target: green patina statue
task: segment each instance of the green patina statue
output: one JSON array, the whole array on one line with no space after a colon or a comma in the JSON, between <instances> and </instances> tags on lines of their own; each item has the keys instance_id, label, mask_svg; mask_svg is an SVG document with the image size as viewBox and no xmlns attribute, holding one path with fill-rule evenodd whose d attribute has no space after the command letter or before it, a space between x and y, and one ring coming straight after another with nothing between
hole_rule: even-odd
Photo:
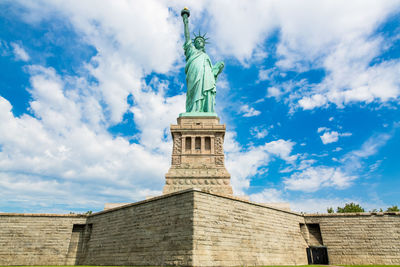
<instances>
[{"instance_id":1,"label":"green patina statue","mask_svg":"<svg viewBox=\"0 0 400 267\"><path fill-rule=\"evenodd\" d=\"M218 62L213 66L209 57L205 51L205 46L207 38L199 33L192 41L190 38L188 19L190 12L187 8L184 8L181 13L183 19L184 27L185 43L183 47L185 52L186 60L186 65L185 69L187 85L186 106L186 113L181 114L180 116L216 116L215 109L216 83L217 78L224 68L224 62Z\"/></svg>"}]
</instances>

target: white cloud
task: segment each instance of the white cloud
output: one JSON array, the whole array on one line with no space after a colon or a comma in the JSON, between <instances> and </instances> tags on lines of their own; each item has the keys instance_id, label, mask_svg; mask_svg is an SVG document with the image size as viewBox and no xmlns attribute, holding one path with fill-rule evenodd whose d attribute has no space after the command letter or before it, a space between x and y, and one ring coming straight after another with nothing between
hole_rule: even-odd
<instances>
[{"instance_id":1,"label":"white cloud","mask_svg":"<svg viewBox=\"0 0 400 267\"><path fill-rule=\"evenodd\" d=\"M319 127L317 130L318 133L324 132L323 133L322 137L321 135L320 137L323 144L327 144L337 142L339 139L339 137L348 137L352 135L351 133L340 133L336 131L331 131L329 132L330 129L326 127Z\"/></svg>"},{"instance_id":2,"label":"white cloud","mask_svg":"<svg viewBox=\"0 0 400 267\"><path fill-rule=\"evenodd\" d=\"M337 142L339 137L339 133L335 131L330 131L332 132L326 132L321 136L320 137L323 143L323 144L327 144L335 142Z\"/></svg>"},{"instance_id":3,"label":"white cloud","mask_svg":"<svg viewBox=\"0 0 400 267\"><path fill-rule=\"evenodd\" d=\"M127 97L131 94L135 97L142 86L141 79L150 72L166 73L174 69L174 64L180 57L182 53L181 43L179 43L182 25L179 20L171 18L171 13L166 5L159 1L150 0L145 2L137 1L118 1L114 2L104 1L67 2L41 1L34 2L21 0L21 2L30 13L23 18L27 19L32 18L36 21L57 15L70 22L75 29L82 37L84 41L95 47L98 52L91 60L87 66L88 70L98 80L99 85L96 89L109 110L109 123L115 124L121 121L124 113L128 111L129 107L126 101Z\"/></svg>"},{"instance_id":4,"label":"white cloud","mask_svg":"<svg viewBox=\"0 0 400 267\"><path fill-rule=\"evenodd\" d=\"M29 54L25 51L23 47L16 43L11 43L15 57L17 60L28 61L30 60L30 58Z\"/></svg>"},{"instance_id":5,"label":"white cloud","mask_svg":"<svg viewBox=\"0 0 400 267\"><path fill-rule=\"evenodd\" d=\"M344 133L340 133L340 136L343 137L347 137L352 136L352 133L346 132Z\"/></svg>"},{"instance_id":6,"label":"white cloud","mask_svg":"<svg viewBox=\"0 0 400 267\"><path fill-rule=\"evenodd\" d=\"M267 90L267 97L273 97L278 98L284 93L281 90L276 87L269 87Z\"/></svg>"},{"instance_id":7,"label":"white cloud","mask_svg":"<svg viewBox=\"0 0 400 267\"><path fill-rule=\"evenodd\" d=\"M297 159L297 155L291 155L291 153L295 144L295 142L283 140L284 139L278 139L280 140L272 141L270 142L265 144L265 150L274 155L279 157L284 160L289 162L293 161Z\"/></svg>"},{"instance_id":8,"label":"white cloud","mask_svg":"<svg viewBox=\"0 0 400 267\"><path fill-rule=\"evenodd\" d=\"M301 72L311 69L323 69L327 75L320 84L296 84L296 82L288 82L281 84L278 91L274 85L268 91L268 97L279 97L283 94L291 93L290 98L282 98L286 102L306 110L327 106L333 103L339 107L356 102L370 103L374 101L381 102L396 100L400 94L400 80L398 74L400 67L400 61L396 59L373 63L373 59L395 45L394 41L379 35L374 35L374 30L392 14L400 10L399 2L389 0L377 2L373 0L359 1L354 1L350 4L344 0L325 2L310 0L301 2L295 1L274 2L270 1L252 1L252 8L248 8L240 1L230 1L229 3L222 1L205 2L201 8L208 6L207 10L211 17L211 32L217 47L216 52L225 55L232 55L245 65L251 60L252 56L262 45L269 33L279 28L280 38L276 50L279 60L276 64L276 68L264 69L259 70L259 80L273 80L275 73L283 73L287 70ZM225 16L220 16L223 9ZM226 17L234 18L226 21Z\"/></svg>"},{"instance_id":9,"label":"white cloud","mask_svg":"<svg viewBox=\"0 0 400 267\"><path fill-rule=\"evenodd\" d=\"M227 168L231 175L232 184L235 194L243 195L245 189L249 188L251 178L259 172L260 168L267 166L270 161L273 157L279 158L289 163L296 159L297 155L291 155L295 142L287 141L281 139L260 145L255 147L243 148L239 143L234 140L236 134L233 132L227 132L225 140L226 164Z\"/></svg>"},{"instance_id":10,"label":"white cloud","mask_svg":"<svg viewBox=\"0 0 400 267\"><path fill-rule=\"evenodd\" d=\"M169 155L172 145L171 141L165 142L164 135L170 136L169 125L176 122L176 118L180 113L184 111L185 95L182 94L170 97L164 97L169 85L154 79L149 86L143 85L143 91L137 92L135 96L136 105L130 108L134 115L134 120L136 125L141 131L139 138L140 143L149 149L154 149L162 151L164 155ZM160 142L155 142L155 140L160 140ZM153 90L152 88L157 88L157 90Z\"/></svg>"},{"instance_id":11,"label":"white cloud","mask_svg":"<svg viewBox=\"0 0 400 267\"><path fill-rule=\"evenodd\" d=\"M357 68L350 68L351 64L345 65L335 65L333 70L331 76L326 77L324 81L315 88L320 92L309 97L304 97L299 101L299 105L305 109L311 109L323 106L329 102L336 104L339 107L355 102L361 102L370 103L374 101L384 102L394 100L398 98L400 93L400 81L397 74L400 69L400 63L393 60L369 67L369 62L365 62L364 65ZM310 101L316 98L321 99L321 101ZM346 72L346 66L348 69ZM334 75L337 77L332 77Z\"/></svg>"},{"instance_id":12,"label":"white cloud","mask_svg":"<svg viewBox=\"0 0 400 267\"><path fill-rule=\"evenodd\" d=\"M320 94L315 94L310 97L304 97L298 101L298 103L303 109L308 110L316 108L314 107L319 107L324 106L327 102L327 100L325 96Z\"/></svg>"},{"instance_id":13,"label":"white cloud","mask_svg":"<svg viewBox=\"0 0 400 267\"><path fill-rule=\"evenodd\" d=\"M239 110L240 113L243 114L244 117L251 117L260 115L261 113L260 111L256 110L252 107L250 107L247 105L242 105Z\"/></svg>"},{"instance_id":14,"label":"white cloud","mask_svg":"<svg viewBox=\"0 0 400 267\"><path fill-rule=\"evenodd\" d=\"M297 166L297 170L302 170L308 168L314 164L315 162L316 164L316 160L312 159L305 159L301 160L299 165Z\"/></svg>"},{"instance_id":15,"label":"white cloud","mask_svg":"<svg viewBox=\"0 0 400 267\"><path fill-rule=\"evenodd\" d=\"M375 64L371 64L374 58L384 52L387 41L380 37L370 38L366 32L344 39L332 49L331 53L327 54L323 61L322 66L326 69L327 75L321 83L312 86L311 91L303 93L310 95L303 96L297 104L304 109L312 109L318 107L323 107L330 103L334 103L339 107L356 102L361 102L370 103L374 101L381 102L391 101L397 99L400 94L400 80L398 74L400 67L400 61L396 59L392 60L384 61Z\"/></svg>"},{"instance_id":16,"label":"white cloud","mask_svg":"<svg viewBox=\"0 0 400 267\"><path fill-rule=\"evenodd\" d=\"M252 1L250 9L248 3L238 0L231 1L204 1L204 6L207 7L207 12L211 15L209 23L213 27L210 27L210 34L217 47L217 53L224 55L234 55L238 60L244 64L249 61L253 60L268 33L273 31L277 24L276 17L274 11L273 2L260 0Z\"/></svg>"},{"instance_id":17,"label":"white cloud","mask_svg":"<svg viewBox=\"0 0 400 267\"><path fill-rule=\"evenodd\" d=\"M277 77L285 77L287 74L284 72L280 72L278 68L276 67L271 67L273 68L264 69L260 69L258 73L258 78L257 83L259 83L261 81L265 81L267 80L271 82Z\"/></svg>"},{"instance_id":18,"label":"white cloud","mask_svg":"<svg viewBox=\"0 0 400 267\"><path fill-rule=\"evenodd\" d=\"M274 69L267 69L265 70L260 70L258 75L258 79L261 81L264 81L269 79L271 74L272 74L273 70Z\"/></svg>"},{"instance_id":19,"label":"white cloud","mask_svg":"<svg viewBox=\"0 0 400 267\"><path fill-rule=\"evenodd\" d=\"M279 203L286 202L283 197L282 195L282 191L272 188L267 188L262 191L258 193L251 194L250 197L251 201L257 202L260 203Z\"/></svg>"},{"instance_id":20,"label":"white cloud","mask_svg":"<svg viewBox=\"0 0 400 267\"><path fill-rule=\"evenodd\" d=\"M284 179L285 189L299 191L310 192L314 192L322 188L331 187L342 189L346 188L352 185L353 181L358 178L360 173L362 173L363 161L367 158L377 153L379 148L386 144L391 137L389 134L379 134L381 135L374 136L370 138L362 145L360 149L352 151L344 155L341 159L337 160L341 165L337 167L319 166L310 166L316 162L310 161L302 161L300 165L297 169L298 171L292 174L291 176ZM301 168L302 165L305 168Z\"/></svg>"},{"instance_id":21,"label":"white cloud","mask_svg":"<svg viewBox=\"0 0 400 267\"><path fill-rule=\"evenodd\" d=\"M352 151L343 156L343 158L339 161L344 164L346 171L349 172L361 169L363 164L363 160L377 153L379 148L380 148L386 144L388 140L393 136L386 133L381 134L370 137L366 142L364 142L360 149Z\"/></svg>"},{"instance_id":22,"label":"white cloud","mask_svg":"<svg viewBox=\"0 0 400 267\"><path fill-rule=\"evenodd\" d=\"M226 166L231 175L231 180L233 188L235 194L242 195L244 194L244 190L248 188L250 184L250 180L252 176L256 175L260 167L268 165L268 163L270 160L270 155L261 147L253 147L250 149L246 150L243 148L235 141L233 139L235 135L231 133L227 133L226 138L225 146L226 158Z\"/></svg>"},{"instance_id":23,"label":"white cloud","mask_svg":"<svg viewBox=\"0 0 400 267\"><path fill-rule=\"evenodd\" d=\"M81 183L86 183L93 190L84 193L85 199L96 198L100 195L102 200L125 198L129 201L144 199L146 193L159 194L169 165L170 152L172 144L168 134L168 139L164 137L170 123L171 113L178 113L178 107L184 106L183 96L165 97L162 83L151 83L157 90L148 90L146 84L138 96L145 98L134 107L136 116L137 128L144 127L139 134L141 144L130 143L124 138L111 136L107 131L107 124L104 124L103 111L94 95L79 95L76 87L66 90L64 80L52 69L39 66L30 66L32 88L30 89L33 99L30 106L35 117L26 114L17 118L11 113L12 105L5 99L0 97L0 118L3 123L0 126L0 163L1 175L11 181L22 174L28 187L14 187L14 193L20 196L19 201L30 199L36 194L35 188L45 188L49 182L59 190L66 187L66 195L54 195L55 201L62 201L74 194L79 188ZM0 186L0 190L7 190L11 182ZM152 114L146 115L142 109L152 109ZM81 202L90 203L80 197ZM132 192L126 195L123 190ZM89 114L84 111L90 109ZM99 205L98 201L92 205Z\"/></svg>"},{"instance_id":24,"label":"white cloud","mask_svg":"<svg viewBox=\"0 0 400 267\"><path fill-rule=\"evenodd\" d=\"M268 135L268 130L262 127L259 127L255 126L257 127L252 127L250 130L251 135L258 139L264 138L264 137Z\"/></svg>"},{"instance_id":25,"label":"white cloud","mask_svg":"<svg viewBox=\"0 0 400 267\"><path fill-rule=\"evenodd\" d=\"M314 192L324 187L335 187L341 189L346 188L350 186L352 181L358 177L354 176L350 176L337 168L327 167L311 167L299 172L293 174L288 178L284 179L285 188L289 190L296 190L308 192Z\"/></svg>"},{"instance_id":26,"label":"white cloud","mask_svg":"<svg viewBox=\"0 0 400 267\"><path fill-rule=\"evenodd\" d=\"M390 138L392 137L390 134L384 133L372 137L367 140L362 146L359 150L356 150L348 154L350 158L351 157L355 156L361 158L365 158L373 155L377 153L379 148L385 145Z\"/></svg>"},{"instance_id":27,"label":"white cloud","mask_svg":"<svg viewBox=\"0 0 400 267\"><path fill-rule=\"evenodd\" d=\"M323 132L329 131L330 129L326 127L319 127L317 130L318 133Z\"/></svg>"},{"instance_id":28,"label":"white cloud","mask_svg":"<svg viewBox=\"0 0 400 267\"><path fill-rule=\"evenodd\" d=\"M307 199L297 199L294 201L290 201L291 208L295 211L301 212L312 213L327 213L327 208L333 207L335 210L338 206L342 207L347 203L358 203L358 201L348 198L344 199L340 198L327 199L323 198L309 198Z\"/></svg>"},{"instance_id":29,"label":"white cloud","mask_svg":"<svg viewBox=\"0 0 400 267\"><path fill-rule=\"evenodd\" d=\"M133 187L127 186L111 186L98 183L79 181L61 181L55 177L49 177L45 180L40 176L22 173L4 172L0 172L0 193L4 199L8 199L7 204L3 203L0 207L0 211L6 212L12 210L21 210L21 212L33 212L54 213L85 212L89 209L101 210L105 203L119 201L122 197L126 200L133 200L144 199L145 197L159 192L147 189L143 190L137 190Z\"/></svg>"}]
</instances>

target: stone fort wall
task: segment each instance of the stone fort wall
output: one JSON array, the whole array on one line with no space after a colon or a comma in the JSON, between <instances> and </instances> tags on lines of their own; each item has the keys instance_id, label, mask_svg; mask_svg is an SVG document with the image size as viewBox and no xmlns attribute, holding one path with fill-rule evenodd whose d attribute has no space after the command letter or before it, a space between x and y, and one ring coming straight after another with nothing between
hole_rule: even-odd
<instances>
[{"instance_id":1,"label":"stone fort wall","mask_svg":"<svg viewBox=\"0 0 400 267\"><path fill-rule=\"evenodd\" d=\"M395 213L367 213L323 214L305 215L305 222L308 224L319 224L323 243L327 248L329 260L329 264L360 265L378 264L387 265L400 265L400 212Z\"/></svg>"},{"instance_id":2,"label":"stone fort wall","mask_svg":"<svg viewBox=\"0 0 400 267\"><path fill-rule=\"evenodd\" d=\"M304 223L304 217L300 214L276 209L241 200L218 196L203 192L194 192L194 216L193 220L194 230L194 266L230 266L285 265L302 265L307 264L306 243L300 232L300 223Z\"/></svg>"},{"instance_id":3,"label":"stone fort wall","mask_svg":"<svg viewBox=\"0 0 400 267\"><path fill-rule=\"evenodd\" d=\"M86 249L79 261L80 264L89 265L192 265L192 240L193 230L192 226L193 214L193 192L183 191L147 200L100 212L88 217L88 224L92 226L91 234L90 238L85 245Z\"/></svg>"},{"instance_id":4,"label":"stone fort wall","mask_svg":"<svg viewBox=\"0 0 400 267\"><path fill-rule=\"evenodd\" d=\"M76 262L76 258L79 248L80 232L75 229L80 227L75 225L81 225L86 223L86 216L72 215L36 214L20 214L0 213L0 265L74 265Z\"/></svg>"},{"instance_id":5,"label":"stone fort wall","mask_svg":"<svg viewBox=\"0 0 400 267\"><path fill-rule=\"evenodd\" d=\"M93 265L162 265L207 266L270 265L292 265L307 264L306 246L327 246L330 264L400 264L400 213L356 214L326 214L304 215L242 200L232 197L222 196L190 189L100 212L89 216L36 214L0 214L0 265L72 265L76 264Z\"/></svg>"}]
</instances>

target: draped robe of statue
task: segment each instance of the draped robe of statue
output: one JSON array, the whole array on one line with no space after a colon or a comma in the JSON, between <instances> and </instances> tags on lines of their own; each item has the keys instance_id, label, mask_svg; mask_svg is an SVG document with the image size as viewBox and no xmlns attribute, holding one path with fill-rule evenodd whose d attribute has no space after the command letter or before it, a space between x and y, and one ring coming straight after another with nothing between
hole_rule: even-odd
<instances>
[{"instance_id":1,"label":"draped robe of statue","mask_svg":"<svg viewBox=\"0 0 400 267\"><path fill-rule=\"evenodd\" d=\"M211 61L208 55L203 51L198 49L193 45L191 40L189 40L183 46L186 58L186 65L185 69L187 85L186 108L186 112L214 112L216 88L216 79Z\"/></svg>"}]
</instances>

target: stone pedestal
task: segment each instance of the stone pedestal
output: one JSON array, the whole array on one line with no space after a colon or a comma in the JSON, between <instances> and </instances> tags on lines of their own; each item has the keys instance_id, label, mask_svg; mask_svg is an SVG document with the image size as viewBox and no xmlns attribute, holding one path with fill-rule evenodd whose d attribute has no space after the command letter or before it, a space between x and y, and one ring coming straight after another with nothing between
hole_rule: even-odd
<instances>
[{"instance_id":1,"label":"stone pedestal","mask_svg":"<svg viewBox=\"0 0 400 267\"><path fill-rule=\"evenodd\" d=\"M166 184L162 192L166 194L191 188L197 188L209 192L218 194L229 195L233 194L230 182L230 175L226 169L224 163L224 154L223 147L225 131L226 128L224 124L220 124L218 117L203 116L193 117L180 117L177 119L178 125L171 125L171 132L173 139L173 147L171 167L166 175Z\"/></svg>"}]
</instances>

